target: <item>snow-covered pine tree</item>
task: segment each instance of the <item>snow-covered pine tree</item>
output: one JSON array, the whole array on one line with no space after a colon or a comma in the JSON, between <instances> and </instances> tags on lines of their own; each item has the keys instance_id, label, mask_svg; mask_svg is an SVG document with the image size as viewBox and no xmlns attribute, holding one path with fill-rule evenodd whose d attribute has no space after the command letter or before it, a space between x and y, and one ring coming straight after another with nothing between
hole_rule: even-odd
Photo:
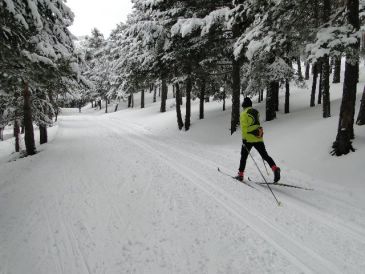
<instances>
[{"instance_id":1,"label":"snow-covered pine tree","mask_svg":"<svg viewBox=\"0 0 365 274\"><path fill-rule=\"evenodd\" d=\"M126 96L131 104L134 93L141 91L141 107L144 107L144 90L150 87L161 75L157 75L159 72L157 68L161 63L159 58L163 56L160 52L163 48L166 35L164 34L163 29L159 22L152 20L151 11L145 7L146 1L134 1L134 8L125 25L121 25L116 32L115 37L111 37L107 42L110 46L111 59L110 57L111 71L113 76L112 83L112 87L109 93L109 96L122 98ZM165 99L167 95L162 97L161 107L162 112L166 111L166 106ZM163 90L167 92L167 87Z\"/></svg>"},{"instance_id":2,"label":"snow-covered pine tree","mask_svg":"<svg viewBox=\"0 0 365 274\"><path fill-rule=\"evenodd\" d=\"M87 36L80 46L81 46L81 52L83 60L85 60L85 64L86 65L82 66L83 70L83 75L85 75L92 84L92 86L87 92L87 96L90 100L97 101L106 100L105 95L107 91L104 88L108 81L108 69L109 65L106 61L105 49L106 43L103 35L97 28L93 28L90 36ZM101 104L98 105L101 107Z\"/></svg>"},{"instance_id":3,"label":"snow-covered pine tree","mask_svg":"<svg viewBox=\"0 0 365 274\"><path fill-rule=\"evenodd\" d=\"M55 72L51 75L57 75L59 67L67 63L73 76L78 72L73 62L73 44L71 39L71 35L67 28L73 22L73 15L71 11L64 3L64 1L41 1L39 0L26 2L18 0L8 0L0 2L1 8L1 26L0 30L1 42L0 53L2 74L0 76L3 90L12 96L11 88L6 84L10 82L15 83L22 87L23 91L24 105L23 109L25 132L25 139L27 154L31 155L36 153L34 138L33 127L32 103L31 96L38 90L43 91L47 81L52 81L52 78L46 80L44 76L50 71ZM7 105L8 109L11 109L11 105Z\"/></svg>"},{"instance_id":4,"label":"snow-covered pine tree","mask_svg":"<svg viewBox=\"0 0 365 274\"><path fill-rule=\"evenodd\" d=\"M176 53L186 57L185 59L179 58L185 62L191 62L192 74L195 85L199 90L198 95L200 99L200 118L204 118L204 107L206 88L206 83L212 79L225 78L224 76L230 75L232 79L231 83L232 97L233 108L232 106L231 132L233 133L239 123L240 102L240 61L235 59L233 55L232 41L233 37L233 29L239 30L239 25L236 21L234 24L228 25L228 14L232 5L230 1L221 1L217 2L207 1L196 1L193 6L191 3L184 6L185 10L184 18L180 18L172 28L173 38L173 45ZM190 81L190 75L184 76L187 72L182 71L182 77L186 77L187 81Z\"/></svg>"},{"instance_id":5,"label":"snow-covered pine tree","mask_svg":"<svg viewBox=\"0 0 365 274\"><path fill-rule=\"evenodd\" d=\"M284 83L288 80L297 79L289 61L291 60L295 61L300 51L301 39L301 34L304 30L299 28L301 17L300 10L302 3L289 1L262 1L258 2L245 2L239 5L243 20L247 21L249 17L253 18L252 22L238 40L235 44L235 56L246 56L249 68L247 77L249 80L245 93L253 95L258 93L265 88L267 89L266 106L266 120L269 121L276 117L275 111L278 109L278 93L279 83Z\"/></svg>"}]
</instances>

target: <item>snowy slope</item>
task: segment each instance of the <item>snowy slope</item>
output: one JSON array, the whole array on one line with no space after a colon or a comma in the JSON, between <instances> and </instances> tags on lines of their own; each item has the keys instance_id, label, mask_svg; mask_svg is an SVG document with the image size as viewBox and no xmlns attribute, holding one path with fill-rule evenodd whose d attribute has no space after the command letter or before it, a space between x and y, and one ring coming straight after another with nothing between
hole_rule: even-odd
<instances>
[{"instance_id":1,"label":"snowy slope","mask_svg":"<svg viewBox=\"0 0 365 274\"><path fill-rule=\"evenodd\" d=\"M363 127L356 127L355 153L339 158L329 156L331 143L335 138L342 85L333 86L332 101L333 118L322 120L320 106L309 110L309 90L297 88L292 95L292 113L288 115L280 114L277 120L263 124L268 151L282 168L282 182L294 184L315 189L311 191L272 187L282 204L279 208L267 188L252 183L253 189L217 172L217 167L230 174L236 174L240 154L240 134L229 135L230 111L222 112L220 103L213 102L206 104L206 119L198 121L198 102L193 103L193 125L190 132L177 131L173 100L169 100L167 113L159 113L159 104L148 103L146 109L126 109L103 116L103 112L86 107L81 114L74 110L65 110L60 119L56 136L50 143L41 147L41 153L32 157L9 162L12 138L0 144L0 174L0 273L363 273L365 266L365 202L363 198L365 191L365 173L361 170L365 152L365 135ZM249 160L246 173L255 181L262 181L253 163ZM253 155L263 169L263 163L253 150ZM264 105L257 105L258 109L263 110Z\"/></svg>"}]
</instances>

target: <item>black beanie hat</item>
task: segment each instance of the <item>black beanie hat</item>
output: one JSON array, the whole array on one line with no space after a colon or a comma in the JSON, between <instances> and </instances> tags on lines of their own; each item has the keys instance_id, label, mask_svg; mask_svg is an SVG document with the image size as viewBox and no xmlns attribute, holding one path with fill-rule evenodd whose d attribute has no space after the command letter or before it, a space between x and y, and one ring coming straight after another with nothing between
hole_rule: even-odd
<instances>
[{"instance_id":1,"label":"black beanie hat","mask_svg":"<svg viewBox=\"0 0 365 274\"><path fill-rule=\"evenodd\" d=\"M243 102L242 105L243 108L252 107L252 102L250 98L249 97L245 97Z\"/></svg>"}]
</instances>

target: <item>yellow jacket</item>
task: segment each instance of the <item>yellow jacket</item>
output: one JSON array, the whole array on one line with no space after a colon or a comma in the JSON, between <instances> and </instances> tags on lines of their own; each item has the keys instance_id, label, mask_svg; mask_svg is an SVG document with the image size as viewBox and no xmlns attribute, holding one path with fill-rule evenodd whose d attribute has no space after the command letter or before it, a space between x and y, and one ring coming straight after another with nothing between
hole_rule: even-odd
<instances>
[{"instance_id":1,"label":"yellow jacket","mask_svg":"<svg viewBox=\"0 0 365 274\"><path fill-rule=\"evenodd\" d=\"M249 107L244 109L240 116L240 123L242 131L242 138L249 143L252 143L263 142L263 136L259 137L259 129L261 128L260 123L259 116L259 112L251 107Z\"/></svg>"}]
</instances>

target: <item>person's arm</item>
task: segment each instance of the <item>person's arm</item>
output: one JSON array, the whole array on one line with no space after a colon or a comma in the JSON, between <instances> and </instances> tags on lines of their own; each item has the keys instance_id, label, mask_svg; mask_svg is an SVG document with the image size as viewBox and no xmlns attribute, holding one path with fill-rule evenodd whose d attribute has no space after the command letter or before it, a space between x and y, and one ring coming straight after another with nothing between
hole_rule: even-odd
<instances>
[{"instance_id":1,"label":"person's arm","mask_svg":"<svg viewBox=\"0 0 365 274\"><path fill-rule=\"evenodd\" d=\"M242 133L242 136L244 140L247 140L248 134L248 118L246 113L242 113L240 117L240 121Z\"/></svg>"}]
</instances>

